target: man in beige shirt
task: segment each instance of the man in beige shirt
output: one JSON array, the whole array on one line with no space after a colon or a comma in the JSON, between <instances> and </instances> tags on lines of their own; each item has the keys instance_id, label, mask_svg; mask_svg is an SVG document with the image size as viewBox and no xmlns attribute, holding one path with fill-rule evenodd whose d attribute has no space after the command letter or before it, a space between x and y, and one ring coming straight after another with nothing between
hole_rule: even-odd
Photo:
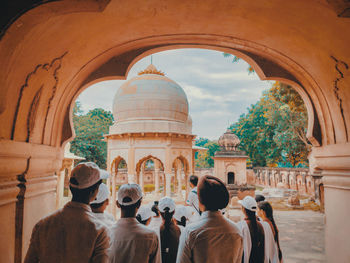
<instances>
[{"instance_id":1,"label":"man in beige shirt","mask_svg":"<svg viewBox=\"0 0 350 263\"><path fill-rule=\"evenodd\" d=\"M126 184L121 186L118 192L118 197L117 204L120 209L121 207L121 217L111 229L111 243L109 255L110 261L112 263L156 263L160 262L159 245L157 234L152 230L138 222L135 217L142 200L142 192L140 186L136 184Z\"/></svg>"},{"instance_id":2,"label":"man in beige shirt","mask_svg":"<svg viewBox=\"0 0 350 263\"><path fill-rule=\"evenodd\" d=\"M99 186L103 179L102 175L103 173L94 162L79 163L72 171L70 181L70 189L72 193L72 201L66 204L63 208L48 216L40 220L35 226L33 230L29 248L24 263L34 263L38 262L43 263L85 263L89 262L98 263L108 263L108 257L107 251L109 246L109 240L105 226L96 219L91 210L89 204L97 195Z\"/></svg>"},{"instance_id":3,"label":"man in beige shirt","mask_svg":"<svg viewBox=\"0 0 350 263\"><path fill-rule=\"evenodd\" d=\"M225 218L219 210L225 208L229 201L229 194L223 182L218 178L211 176L205 176L200 179L198 186L199 207L203 212L198 221L187 226L183 231L180 238L177 259L176 263L241 263L243 247L240 231L233 222Z\"/></svg>"}]
</instances>

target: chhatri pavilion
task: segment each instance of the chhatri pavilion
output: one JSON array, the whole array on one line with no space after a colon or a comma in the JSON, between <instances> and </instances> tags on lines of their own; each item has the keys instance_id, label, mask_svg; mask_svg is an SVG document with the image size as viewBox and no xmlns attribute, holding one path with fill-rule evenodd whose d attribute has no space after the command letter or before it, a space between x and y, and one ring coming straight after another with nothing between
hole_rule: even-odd
<instances>
[{"instance_id":1,"label":"chhatri pavilion","mask_svg":"<svg viewBox=\"0 0 350 263\"><path fill-rule=\"evenodd\" d=\"M143 189L146 164L150 159L153 163L154 169L155 194L160 192L160 181L164 183L163 195L171 195L172 185L174 191L184 198L182 194L183 184L189 191L188 178L194 171L194 153L200 149L192 144L195 137L192 133L192 121L190 116L187 97L183 89L175 82L158 70L151 64L143 71L139 72L137 76L127 81L117 90L113 103L113 113L115 121L106 136L107 144L107 169L112 174L108 182L112 187L112 200L115 200L116 186L121 183L117 181L118 170L122 163L127 170L127 181L138 183ZM112 212L116 209L114 205Z\"/></svg>"}]
</instances>

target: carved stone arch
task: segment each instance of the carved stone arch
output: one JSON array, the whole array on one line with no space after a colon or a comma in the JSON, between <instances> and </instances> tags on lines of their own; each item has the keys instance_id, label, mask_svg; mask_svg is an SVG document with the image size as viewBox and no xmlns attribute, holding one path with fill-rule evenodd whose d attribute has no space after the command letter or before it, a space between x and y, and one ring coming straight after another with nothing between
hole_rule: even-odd
<instances>
[{"instance_id":1,"label":"carved stone arch","mask_svg":"<svg viewBox=\"0 0 350 263\"><path fill-rule=\"evenodd\" d=\"M161 170L164 170L164 165L163 163L159 158L152 155L148 155L148 156L142 158L137 161L136 166L136 172L139 173L140 173L141 169L141 167L143 163L144 162L151 159L154 160L158 161L160 165Z\"/></svg>"},{"instance_id":2,"label":"carved stone arch","mask_svg":"<svg viewBox=\"0 0 350 263\"><path fill-rule=\"evenodd\" d=\"M118 156L115 158L114 159L111 164L111 171L113 171L116 175L118 171L118 167L120 163L124 160L126 164L127 165L128 165L126 161L123 157L119 156Z\"/></svg>"},{"instance_id":3,"label":"carved stone arch","mask_svg":"<svg viewBox=\"0 0 350 263\"><path fill-rule=\"evenodd\" d=\"M189 172L189 163L188 161L184 156L180 155L178 156L174 159L172 163L172 167L175 168L176 162L176 160L180 160L183 165L185 174L188 174Z\"/></svg>"},{"instance_id":4,"label":"carved stone arch","mask_svg":"<svg viewBox=\"0 0 350 263\"><path fill-rule=\"evenodd\" d=\"M69 106L78 95L80 91L90 83L94 83L97 80L104 80L114 78L125 78L130 68L135 62L148 55L156 52L173 49L184 48L202 48L222 51L234 54L242 58L252 65L261 79L265 80L270 79L279 80L285 83L293 85L302 97L305 103L308 113L308 131L307 135L310 142L315 146L320 146L324 141L326 144L334 142L333 124L331 120L329 111L321 110L321 102L326 103L322 93L318 93L319 87L308 72L299 65L286 56L270 48L248 41L225 36L211 35L164 35L162 36L155 36L130 42L110 48L93 59L80 70L70 82L64 95L68 99L62 101L62 109L69 109L65 116L58 112L61 116L58 120L64 121L64 128L70 128L70 122L71 110ZM61 144L72 136L72 131L62 131Z\"/></svg>"}]
</instances>

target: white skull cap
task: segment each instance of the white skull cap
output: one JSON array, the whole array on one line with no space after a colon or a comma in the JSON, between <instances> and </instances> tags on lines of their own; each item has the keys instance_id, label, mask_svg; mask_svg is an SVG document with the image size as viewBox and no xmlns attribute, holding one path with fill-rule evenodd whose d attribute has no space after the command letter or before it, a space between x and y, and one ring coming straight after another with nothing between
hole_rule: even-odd
<instances>
[{"instance_id":1,"label":"white skull cap","mask_svg":"<svg viewBox=\"0 0 350 263\"><path fill-rule=\"evenodd\" d=\"M177 221L181 221L181 218L184 216L187 220L188 218L188 211L185 206L181 205L177 205L175 210L174 217Z\"/></svg>"},{"instance_id":2,"label":"white skull cap","mask_svg":"<svg viewBox=\"0 0 350 263\"><path fill-rule=\"evenodd\" d=\"M138 211L137 214L141 216L141 220L144 221L156 215L151 209L151 207L146 205L147 206L141 206Z\"/></svg>"},{"instance_id":3,"label":"white skull cap","mask_svg":"<svg viewBox=\"0 0 350 263\"><path fill-rule=\"evenodd\" d=\"M109 198L110 192L106 184L102 183L101 183L100 187L99 185L98 193L95 200L94 200L89 204L99 204L103 202Z\"/></svg>"},{"instance_id":4,"label":"white skull cap","mask_svg":"<svg viewBox=\"0 0 350 263\"><path fill-rule=\"evenodd\" d=\"M169 212L173 212L174 211L176 206L174 200L169 197L166 196L162 198L159 201L158 208L160 212L164 213L166 208L168 207L169 208Z\"/></svg>"},{"instance_id":5,"label":"white skull cap","mask_svg":"<svg viewBox=\"0 0 350 263\"><path fill-rule=\"evenodd\" d=\"M238 203L239 203L245 208L251 211L256 211L257 209L257 204L256 200L253 197L249 196L245 196L243 200L239 200Z\"/></svg>"},{"instance_id":6,"label":"white skull cap","mask_svg":"<svg viewBox=\"0 0 350 263\"><path fill-rule=\"evenodd\" d=\"M117 199L119 204L124 206L128 206L134 204L142 198L143 196L141 188L138 184L133 183L131 184L125 184L120 187L118 193Z\"/></svg>"},{"instance_id":7,"label":"white skull cap","mask_svg":"<svg viewBox=\"0 0 350 263\"><path fill-rule=\"evenodd\" d=\"M70 183L70 186L74 188L81 189L85 189L97 183L100 179L105 179L106 173L109 174L105 171L100 169L95 163L91 162L82 162L84 163L80 163L72 170L71 174L71 178L75 179L76 183Z\"/></svg>"}]
</instances>

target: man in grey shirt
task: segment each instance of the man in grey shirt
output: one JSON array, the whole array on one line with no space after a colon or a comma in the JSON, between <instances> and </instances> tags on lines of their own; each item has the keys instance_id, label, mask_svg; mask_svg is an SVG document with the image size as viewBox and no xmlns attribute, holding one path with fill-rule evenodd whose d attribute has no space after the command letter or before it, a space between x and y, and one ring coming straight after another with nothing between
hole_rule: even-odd
<instances>
[{"instance_id":1,"label":"man in grey shirt","mask_svg":"<svg viewBox=\"0 0 350 263\"><path fill-rule=\"evenodd\" d=\"M121 210L121 217L111 229L111 242L109 254L110 262L113 263L156 263L160 262L159 245L159 241L156 232L141 224L137 221L135 217L142 200L142 192L140 186L137 184L126 184L119 187L117 205Z\"/></svg>"},{"instance_id":2,"label":"man in grey shirt","mask_svg":"<svg viewBox=\"0 0 350 263\"><path fill-rule=\"evenodd\" d=\"M181 235L179 245L177 259L176 263L241 263L243 247L240 231L233 222L225 218L219 210L224 208L228 205L229 199L229 194L223 182L216 177L210 176L205 176L200 179L198 186L199 207L203 213L198 222L186 226Z\"/></svg>"},{"instance_id":3,"label":"man in grey shirt","mask_svg":"<svg viewBox=\"0 0 350 263\"><path fill-rule=\"evenodd\" d=\"M88 262L95 263L108 263L108 255L109 239L104 225L100 223L92 213L89 203L94 200L98 192L99 185L101 184L103 171L102 172L94 162L79 163L72 171L70 181L70 189L72 193L72 201L68 203L61 209L49 216L39 221L35 226L33 230L29 248L24 263L60 263L65 262L84 263Z\"/></svg>"}]
</instances>

